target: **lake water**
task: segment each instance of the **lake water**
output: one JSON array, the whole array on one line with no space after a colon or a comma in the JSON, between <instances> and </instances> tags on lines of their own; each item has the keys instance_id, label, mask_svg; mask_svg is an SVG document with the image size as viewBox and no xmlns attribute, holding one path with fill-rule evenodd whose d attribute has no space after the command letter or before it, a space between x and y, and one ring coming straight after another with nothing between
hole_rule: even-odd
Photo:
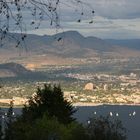
<instances>
[{"instance_id":1,"label":"lake water","mask_svg":"<svg viewBox=\"0 0 140 140\"><path fill-rule=\"evenodd\" d=\"M96 115L100 116L101 115L105 116L111 114L113 118L114 117L117 118L121 120L125 128L127 128L128 132L127 131L128 140L140 140L140 106L135 106L117 105L101 105L99 106L91 106L75 107L79 110L75 113L74 117L76 117L78 121L85 124L86 122L87 124L88 119L93 116ZM21 114L21 109L14 109L14 112L17 114ZM1 109L6 112L7 109Z\"/></svg>"},{"instance_id":2,"label":"lake water","mask_svg":"<svg viewBox=\"0 0 140 140\"><path fill-rule=\"evenodd\" d=\"M78 109L77 114L76 112L75 116L78 120L79 121L83 123L87 123L88 119L96 114L96 115L100 116L101 115L107 115L111 114L111 116L117 118L121 120L125 128L127 128L128 132L127 131L128 140L140 140L140 106L134 106L116 105L103 105L99 106L81 107L77 107Z\"/></svg>"}]
</instances>

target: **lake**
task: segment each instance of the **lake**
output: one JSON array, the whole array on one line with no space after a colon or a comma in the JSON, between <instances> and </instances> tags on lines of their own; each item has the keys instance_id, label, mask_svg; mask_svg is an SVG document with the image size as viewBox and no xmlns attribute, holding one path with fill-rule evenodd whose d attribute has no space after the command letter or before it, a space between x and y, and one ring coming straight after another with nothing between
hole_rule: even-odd
<instances>
[{"instance_id":1,"label":"lake","mask_svg":"<svg viewBox=\"0 0 140 140\"><path fill-rule=\"evenodd\" d=\"M100 116L101 115L109 115L109 114L113 117L120 119L125 127L128 131L127 133L128 139L129 140L139 140L140 138L140 106L136 106L120 105L102 105L100 106L93 106L77 107L78 109L77 113L74 115L78 120L78 121L83 123L87 123L88 119L93 116L96 115Z\"/></svg>"},{"instance_id":2,"label":"lake","mask_svg":"<svg viewBox=\"0 0 140 140\"><path fill-rule=\"evenodd\" d=\"M127 133L128 139L129 140L139 140L140 138L140 106L121 105L100 105L98 106L79 106L81 107L76 106L76 108L79 110L75 113L74 117L76 117L78 121L85 124L88 120L90 116L91 117L95 115L99 116L101 115L105 116L110 114L113 117L117 118L121 120L124 126L128 131ZM15 114L21 114L21 108L17 108L15 109L14 110ZM3 108L2 110L5 112L8 110Z\"/></svg>"}]
</instances>

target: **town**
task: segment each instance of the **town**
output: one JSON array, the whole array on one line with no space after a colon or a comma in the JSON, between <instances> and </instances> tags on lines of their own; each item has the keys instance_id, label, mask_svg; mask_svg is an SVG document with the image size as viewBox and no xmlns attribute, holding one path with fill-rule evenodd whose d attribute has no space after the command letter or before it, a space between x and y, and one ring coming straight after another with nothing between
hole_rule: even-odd
<instances>
[{"instance_id":1,"label":"town","mask_svg":"<svg viewBox=\"0 0 140 140\"><path fill-rule=\"evenodd\" d=\"M131 104L133 105L140 104L140 78L137 74L133 73L131 73L127 75L115 75L102 73L98 74L92 74L68 73L64 73L59 75L59 76L63 76L64 80L66 78L74 79L76 80L67 82L63 81L53 81L54 84L60 84L64 93L65 98L70 101L74 104L81 104L85 103L90 105L90 104L94 105L99 104ZM42 86L45 84L53 83L50 81L40 81L28 82L18 81L16 82L10 83L10 82L5 85L4 84L0 86L0 98L1 96L0 103L2 105L7 105L9 104L11 100L13 100L15 105L17 106L21 106L25 104L28 100L31 96L32 97L36 94L37 88Z\"/></svg>"}]
</instances>

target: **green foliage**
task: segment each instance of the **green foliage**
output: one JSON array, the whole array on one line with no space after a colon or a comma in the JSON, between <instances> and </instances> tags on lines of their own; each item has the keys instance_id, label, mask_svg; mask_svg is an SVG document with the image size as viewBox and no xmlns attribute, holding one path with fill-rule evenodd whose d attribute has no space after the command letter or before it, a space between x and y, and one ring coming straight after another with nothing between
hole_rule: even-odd
<instances>
[{"instance_id":1,"label":"green foliage","mask_svg":"<svg viewBox=\"0 0 140 140\"><path fill-rule=\"evenodd\" d=\"M53 116L57 118L59 122L66 124L73 122L75 119L71 116L73 115L75 111L73 105L72 107L71 103L64 99L63 94L63 93L60 86L53 85L55 86L52 87L51 85L47 85L45 84L43 89L40 88L39 87L35 96L29 100L29 105L25 105L25 106L23 109L23 114L22 116L25 121L29 121L30 122L36 119L40 118L45 114L43 113L48 113L49 116Z\"/></svg>"},{"instance_id":2,"label":"green foliage","mask_svg":"<svg viewBox=\"0 0 140 140\"><path fill-rule=\"evenodd\" d=\"M2 140L3 135L2 126L2 116L1 107L0 110L0 140Z\"/></svg>"},{"instance_id":3,"label":"green foliage","mask_svg":"<svg viewBox=\"0 0 140 140\"><path fill-rule=\"evenodd\" d=\"M25 140L53 140L51 139L60 140L85 140L86 136L83 126L79 124L75 122L74 122L70 124L66 125L59 123L57 119L55 117L53 118L48 118L46 114L42 119L37 120L35 126L34 125L30 131L29 131L27 135L27 139Z\"/></svg>"},{"instance_id":4,"label":"green foliage","mask_svg":"<svg viewBox=\"0 0 140 140\"><path fill-rule=\"evenodd\" d=\"M87 137L86 132L83 126L80 124L76 122L73 122L67 125L61 123L54 117L49 117L46 113L43 117L36 120L35 120L33 124L26 123L22 121L19 121L19 120L13 123L13 131L14 131L13 135L13 139L16 140L55 140L86 140Z\"/></svg>"},{"instance_id":5,"label":"green foliage","mask_svg":"<svg viewBox=\"0 0 140 140\"><path fill-rule=\"evenodd\" d=\"M31 131L32 125L28 123L26 123L24 122L19 119L18 119L12 123L12 133L13 131L12 136L13 140L26 140L27 136L27 134L29 131L30 129ZM6 133L7 136L7 131L5 131ZM11 129L8 130L11 131ZM7 138L3 139L5 140Z\"/></svg>"},{"instance_id":6,"label":"green foliage","mask_svg":"<svg viewBox=\"0 0 140 140\"><path fill-rule=\"evenodd\" d=\"M123 126L120 120L113 120L115 119L108 117L110 116L105 117L101 116L100 117L90 118L89 123L87 127L87 132L89 136L90 140L126 140L126 130Z\"/></svg>"},{"instance_id":7,"label":"green foliage","mask_svg":"<svg viewBox=\"0 0 140 140\"><path fill-rule=\"evenodd\" d=\"M77 122L76 121L66 125L59 122L56 117L51 117L47 115L49 114L44 114L43 117L35 120L34 123L30 124L26 122L20 121L14 122L13 128L14 132L14 140L60 140L126 140L125 131L125 130L122 125L121 121L117 120L113 120L108 117L99 117L90 119L90 123L86 126L82 125Z\"/></svg>"},{"instance_id":8,"label":"green foliage","mask_svg":"<svg viewBox=\"0 0 140 140\"><path fill-rule=\"evenodd\" d=\"M5 140L14 140L13 137L13 123L15 119L15 117L13 115L13 101L11 101L10 104L10 106L8 110L7 116L5 122L6 120L5 124L6 122L6 125L5 128L6 126L5 131Z\"/></svg>"},{"instance_id":9,"label":"green foliage","mask_svg":"<svg viewBox=\"0 0 140 140\"><path fill-rule=\"evenodd\" d=\"M107 117L103 117L91 118L89 121L91 122L86 126L85 126L76 122L72 116L75 111L72 105L64 99L60 86L43 85L45 86L42 89L38 87L37 93L34 98L30 98L29 105L25 105L23 109L23 114L15 119L13 116L13 106L12 101L7 116L7 126L5 130L5 135L4 140L126 140L125 130L122 125L121 121L117 120L113 120L112 118Z\"/></svg>"}]
</instances>

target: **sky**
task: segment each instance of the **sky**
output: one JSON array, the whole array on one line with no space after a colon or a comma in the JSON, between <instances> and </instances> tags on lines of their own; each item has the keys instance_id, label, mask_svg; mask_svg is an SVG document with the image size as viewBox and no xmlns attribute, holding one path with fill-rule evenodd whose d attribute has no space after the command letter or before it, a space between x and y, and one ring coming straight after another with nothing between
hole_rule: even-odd
<instances>
[{"instance_id":1,"label":"sky","mask_svg":"<svg viewBox=\"0 0 140 140\"><path fill-rule=\"evenodd\" d=\"M85 16L84 14L80 23L77 22L77 19L80 19L81 17L79 14L81 9L76 7L79 7L79 5L73 5L73 7L70 7L62 4L60 7L60 11L61 27L63 28L58 31L62 32L60 31L74 30L78 31L85 36L94 36L102 38L123 39L129 39L140 38L140 0L84 0L82 1L86 3L83 7ZM33 33L41 35L48 34L54 34L55 32L49 25L48 21L46 20L47 21L43 21L42 26L37 30L30 30L27 32L32 33ZM91 12L90 7L91 7L95 10L95 14L93 18L93 24L88 24L90 23L88 22L92 20L92 16ZM61 0L64 1L68 1L66 0ZM89 5L86 4L88 3Z\"/></svg>"}]
</instances>

